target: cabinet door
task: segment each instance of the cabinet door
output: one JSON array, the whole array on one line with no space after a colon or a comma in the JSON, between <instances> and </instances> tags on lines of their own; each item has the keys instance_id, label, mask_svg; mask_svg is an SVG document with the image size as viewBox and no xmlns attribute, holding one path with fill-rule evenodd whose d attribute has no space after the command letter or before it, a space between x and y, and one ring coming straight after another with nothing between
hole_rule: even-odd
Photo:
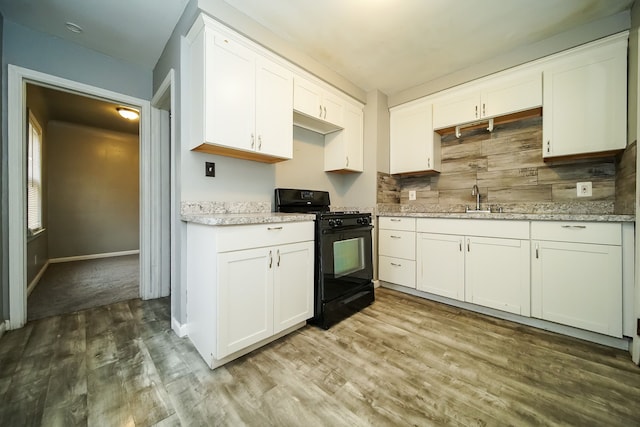
<instances>
[{"instance_id":1,"label":"cabinet door","mask_svg":"<svg viewBox=\"0 0 640 427\"><path fill-rule=\"evenodd\" d=\"M433 129L440 129L458 125L478 120L481 116L480 109L480 92L474 92L464 95L458 95L454 94L446 97L434 103L433 108Z\"/></svg>"},{"instance_id":2,"label":"cabinet door","mask_svg":"<svg viewBox=\"0 0 640 427\"><path fill-rule=\"evenodd\" d=\"M532 316L559 323L617 337L622 337L622 262L621 247L617 246L545 241L532 241Z\"/></svg>"},{"instance_id":3,"label":"cabinet door","mask_svg":"<svg viewBox=\"0 0 640 427\"><path fill-rule=\"evenodd\" d=\"M627 93L626 58L626 40L620 40L615 45L602 48L595 48L590 52L565 59L552 65L544 71L544 84L543 157L565 156L621 149L626 148L626 97Z\"/></svg>"},{"instance_id":4,"label":"cabinet door","mask_svg":"<svg viewBox=\"0 0 640 427\"><path fill-rule=\"evenodd\" d=\"M206 113L205 122L207 142L219 145L246 150L253 150L256 141L255 124L255 54L240 44L226 37L213 33L213 42L207 44L206 63Z\"/></svg>"},{"instance_id":5,"label":"cabinet door","mask_svg":"<svg viewBox=\"0 0 640 427\"><path fill-rule=\"evenodd\" d=\"M279 332L298 323L313 317L314 287L314 243L310 241L280 246L274 249L274 334Z\"/></svg>"},{"instance_id":6,"label":"cabinet door","mask_svg":"<svg viewBox=\"0 0 640 427\"><path fill-rule=\"evenodd\" d=\"M420 103L411 106L395 109L390 112L390 170L391 174L425 171L440 171L440 135L433 132L432 119L432 105L428 103Z\"/></svg>"},{"instance_id":7,"label":"cabinet door","mask_svg":"<svg viewBox=\"0 0 640 427\"><path fill-rule=\"evenodd\" d=\"M530 316L530 279L529 240L524 240L472 237L466 237L465 301L525 316Z\"/></svg>"},{"instance_id":8,"label":"cabinet door","mask_svg":"<svg viewBox=\"0 0 640 427\"><path fill-rule=\"evenodd\" d=\"M363 172L363 113L361 109L354 106L347 106L344 111L344 129L325 135L324 163L324 171Z\"/></svg>"},{"instance_id":9,"label":"cabinet door","mask_svg":"<svg viewBox=\"0 0 640 427\"><path fill-rule=\"evenodd\" d=\"M515 78L500 78L496 83L482 92L482 99L481 114L483 118L488 117L495 117L527 110L542 106L542 77L541 73L536 73L531 75Z\"/></svg>"},{"instance_id":10,"label":"cabinet door","mask_svg":"<svg viewBox=\"0 0 640 427\"><path fill-rule=\"evenodd\" d=\"M322 101L322 89L317 85L301 77L296 76L294 79L294 109L299 112L315 118L321 119L323 118Z\"/></svg>"},{"instance_id":11,"label":"cabinet door","mask_svg":"<svg viewBox=\"0 0 640 427\"><path fill-rule=\"evenodd\" d=\"M217 333L217 351L216 358L219 359L273 335L273 274L274 254L273 250L266 248L229 252L220 254L218 260L218 289L216 302L219 315L217 331L211 331L212 336Z\"/></svg>"},{"instance_id":12,"label":"cabinet door","mask_svg":"<svg viewBox=\"0 0 640 427\"><path fill-rule=\"evenodd\" d=\"M291 159L293 155L293 120L292 116L293 102L293 74L288 70L264 58L259 58L256 65L256 132L257 138L255 150L261 153L287 159Z\"/></svg>"},{"instance_id":13,"label":"cabinet door","mask_svg":"<svg viewBox=\"0 0 640 427\"><path fill-rule=\"evenodd\" d=\"M417 289L439 295L459 300L464 300L465 276L465 265L464 236L424 233L417 233Z\"/></svg>"},{"instance_id":14,"label":"cabinet door","mask_svg":"<svg viewBox=\"0 0 640 427\"><path fill-rule=\"evenodd\" d=\"M327 92L324 92L322 98L322 107L323 111L322 119L328 122L338 126L343 127L344 123L344 118L343 116L345 108L345 103L339 97Z\"/></svg>"}]
</instances>

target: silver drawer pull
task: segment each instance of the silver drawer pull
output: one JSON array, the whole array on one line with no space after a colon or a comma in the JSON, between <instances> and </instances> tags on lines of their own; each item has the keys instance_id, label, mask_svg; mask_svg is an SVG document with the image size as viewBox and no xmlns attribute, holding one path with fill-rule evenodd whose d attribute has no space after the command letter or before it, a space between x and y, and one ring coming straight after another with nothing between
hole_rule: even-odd
<instances>
[{"instance_id":1,"label":"silver drawer pull","mask_svg":"<svg viewBox=\"0 0 640 427\"><path fill-rule=\"evenodd\" d=\"M281 226L277 227L269 227L266 229L271 230L280 230L284 228Z\"/></svg>"},{"instance_id":2,"label":"silver drawer pull","mask_svg":"<svg viewBox=\"0 0 640 427\"><path fill-rule=\"evenodd\" d=\"M560 227L564 228L569 229L586 229L586 226L584 225L563 225Z\"/></svg>"},{"instance_id":3,"label":"silver drawer pull","mask_svg":"<svg viewBox=\"0 0 640 427\"><path fill-rule=\"evenodd\" d=\"M393 222L401 222L401 219L391 218L390 221Z\"/></svg>"},{"instance_id":4,"label":"silver drawer pull","mask_svg":"<svg viewBox=\"0 0 640 427\"><path fill-rule=\"evenodd\" d=\"M402 238L400 236L390 235L390 238L398 239Z\"/></svg>"},{"instance_id":5,"label":"silver drawer pull","mask_svg":"<svg viewBox=\"0 0 640 427\"><path fill-rule=\"evenodd\" d=\"M394 262L390 263L391 265L397 267L401 267L401 264L393 263Z\"/></svg>"}]
</instances>

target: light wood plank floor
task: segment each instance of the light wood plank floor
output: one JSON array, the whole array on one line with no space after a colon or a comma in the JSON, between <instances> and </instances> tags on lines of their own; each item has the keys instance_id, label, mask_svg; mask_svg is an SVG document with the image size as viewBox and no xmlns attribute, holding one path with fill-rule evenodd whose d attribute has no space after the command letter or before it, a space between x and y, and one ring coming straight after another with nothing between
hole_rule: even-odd
<instances>
[{"instance_id":1,"label":"light wood plank floor","mask_svg":"<svg viewBox=\"0 0 640 427\"><path fill-rule=\"evenodd\" d=\"M632 363L627 353L446 306L385 289L377 289L376 303L326 331L308 326L213 372L208 369L188 340L175 337L169 326L169 299L147 301L135 300L30 322L24 329L8 332L0 341L0 426L42 425L139 426L174 426L227 425L278 426L513 425L640 426L640 369Z\"/></svg>"}]
</instances>

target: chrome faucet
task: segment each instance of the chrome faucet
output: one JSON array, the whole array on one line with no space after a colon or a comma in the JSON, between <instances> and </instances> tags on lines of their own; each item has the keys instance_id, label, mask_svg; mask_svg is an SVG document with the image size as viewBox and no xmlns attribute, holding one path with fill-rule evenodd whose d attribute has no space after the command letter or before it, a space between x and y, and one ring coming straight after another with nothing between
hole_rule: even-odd
<instances>
[{"instance_id":1,"label":"chrome faucet","mask_svg":"<svg viewBox=\"0 0 640 427\"><path fill-rule=\"evenodd\" d=\"M480 192L478 187L475 183L472 188L472 190L471 194L474 196L476 196L476 207L475 209L476 211L480 211Z\"/></svg>"}]
</instances>

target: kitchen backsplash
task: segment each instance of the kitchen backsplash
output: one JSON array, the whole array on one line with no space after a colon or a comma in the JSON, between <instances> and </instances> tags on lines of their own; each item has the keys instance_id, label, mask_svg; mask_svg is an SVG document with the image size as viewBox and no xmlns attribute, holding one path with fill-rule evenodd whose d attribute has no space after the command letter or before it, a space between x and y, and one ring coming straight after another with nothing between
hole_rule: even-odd
<instances>
[{"instance_id":1,"label":"kitchen backsplash","mask_svg":"<svg viewBox=\"0 0 640 427\"><path fill-rule=\"evenodd\" d=\"M630 144L623 154L613 157L545 163L542 158L542 116L496 126L492 133L482 129L464 131L461 139L452 134L442 135L442 166L440 174L409 176L394 176L378 172L377 201L380 209L429 212L461 212L466 206L475 207L475 196L470 195L472 186L476 183L480 190L482 208L489 206L502 207L505 212L534 213L618 214L631 214L635 212L635 163L636 143ZM577 198L576 182L591 181L593 186L593 197ZM409 190L416 190L416 200L409 201Z\"/></svg>"}]
</instances>

